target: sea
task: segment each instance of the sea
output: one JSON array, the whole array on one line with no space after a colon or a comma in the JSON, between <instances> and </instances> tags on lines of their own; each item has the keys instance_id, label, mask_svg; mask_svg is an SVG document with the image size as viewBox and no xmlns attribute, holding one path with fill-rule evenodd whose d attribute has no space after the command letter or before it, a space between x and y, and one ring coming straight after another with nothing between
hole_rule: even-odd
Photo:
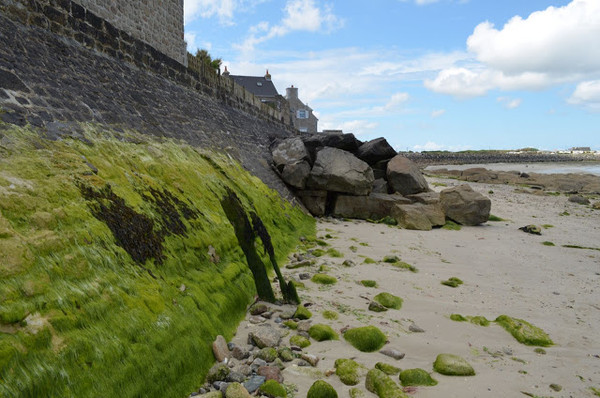
<instances>
[{"instance_id":1,"label":"sea","mask_svg":"<svg viewBox=\"0 0 600 398\"><path fill-rule=\"evenodd\" d=\"M432 170L444 168L451 170L463 170L471 168L484 168L495 171L516 171L528 173L553 174L566 174L571 173L600 175L600 162L549 162L547 163L541 162L539 163L500 163L478 164L448 165L434 165L426 167L426 170Z\"/></svg>"}]
</instances>

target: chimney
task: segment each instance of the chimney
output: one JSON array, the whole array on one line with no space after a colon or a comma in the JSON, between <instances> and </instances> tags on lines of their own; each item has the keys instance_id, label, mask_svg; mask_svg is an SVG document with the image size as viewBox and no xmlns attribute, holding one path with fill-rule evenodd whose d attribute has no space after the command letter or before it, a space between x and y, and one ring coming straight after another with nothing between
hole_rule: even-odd
<instances>
[{"instance_id":1,"label":"chimney","mask_svg":"<svg viewBox=\"0 0 600 398\"><path fill-rule=\"evenodd\" d=\"M266 81L271 81L271 74L270 76L269 72L267 68L266 73L264 77Z\"/></svg>"},{"instance_id":2,"label":"chimney","mask_svg":"<svg viewBox=\"0 0 600 398\"><path fill-rule=\"evenodd\" d=\"M224 68L224 73L223 71L222 76L228 77L230 76L230 72L228 70L226 65Z\"/></svg>"},{"instance_id":3,"label":"chimney","mask_svg":"<svg viewBox=\"0 0 600 398\"><path fill-rule=\"evenodd\" d=\"M292 85L291 87L287 88L286 89L286 99L289 100L293 98L293 99L297 99L298 97L298 88L296 88Z\"/></svg>"}]
</instances>

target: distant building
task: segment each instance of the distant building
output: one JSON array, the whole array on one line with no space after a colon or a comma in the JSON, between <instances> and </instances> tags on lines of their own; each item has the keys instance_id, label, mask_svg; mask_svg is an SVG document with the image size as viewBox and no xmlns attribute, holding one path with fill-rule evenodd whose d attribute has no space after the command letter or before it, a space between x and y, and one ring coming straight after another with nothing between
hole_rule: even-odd
<instances>
[{"instance_id":1,"label":"distant building","mask_svg":"<svg viewBox=\"0 0 600 398\"><path fill-rule=\"evenodd\" d=\"M286 99L289 104L290 110L291 123L298 131L308 133L317 133L317 129L318 119L314 116L313 111L308 105L299 100L298 95L298 88L292 86L286 89Z\"/></svg>"},{"instance_id":2,"label":"distant building","mask_svg":"<svg viewBox=\"0 0 600 398\"><path fill-rule=\"evenodd\" d=\"M568 150L574 153L580 153L591 152L591 147L573 147Z\"/></svg>"},{"instance_id":3,"label":"distant building","mask_svg":"<svg viewBox=\"0 0 600 398\"><path fill-rule=\"evenodd\" d=\"M271 79L271 76L267 70L265 75L260 77L252 76L231 75L226 66L223 76L229 77L234 80L234 82L242 86L261 100L262 102L272 106L277 110L281 110L284 105L285 99L277 91Z\"/></svg>"}]
</instances>

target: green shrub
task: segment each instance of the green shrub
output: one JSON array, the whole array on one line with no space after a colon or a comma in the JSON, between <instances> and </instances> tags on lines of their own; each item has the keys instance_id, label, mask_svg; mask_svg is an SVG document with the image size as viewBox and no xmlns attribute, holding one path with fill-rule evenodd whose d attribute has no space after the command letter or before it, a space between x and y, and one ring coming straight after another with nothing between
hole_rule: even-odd
<instances>
[{"instance_id":1,"label":"green shrub","mask_svg":"<svg viewBox=\"0 0 600 398\"><path fill-rule=\"evenodd\" d=\"M350 343L354 347L360 351L365 352L373 352L379 350L385 344L387 339L384 333L375 326L367 326L351 329L350 329L344 333L344 339Z\"/></svg>"}]
</instances>

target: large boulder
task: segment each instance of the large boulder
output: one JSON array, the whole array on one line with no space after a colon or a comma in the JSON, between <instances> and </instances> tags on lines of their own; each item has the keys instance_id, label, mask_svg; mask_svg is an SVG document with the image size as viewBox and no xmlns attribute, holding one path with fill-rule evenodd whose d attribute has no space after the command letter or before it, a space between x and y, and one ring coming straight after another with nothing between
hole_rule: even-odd
<instances>
[{"instance_id":1,"label":"large boulder","mask_svg":"<svg viewBox=\"0 0 600 398\"><path fill-rule=\"evenodd\" d=\"M491 203L490 199L479 193L474 191L469 185L465 184L459 186L446 189L440 192L440 199L443 210L447 218L460 224L465 225L477 225L488 221L491 208Z\"/></svg>"},{"instance_id":2,"label":"large boulder","mask_svg":"<svg viewBox=\"0 0 600 398\"><path fill-rule=\"evenodd\" d=\"M299 191L298 194L299 197L306 208L313 216L319 217L324 216L326 212L327 198L327 191L319 190L321 191L304 190L306 191Z\"/></svg>"},{"instance_id":3,"label":"large boulder","mask_svg":"<svg viewBox=\"0 0 600 398\"><path fill-rule=\"evenodd\" d=\"M422 192L428 191L429 189L428 185L423 175L417 165L406 157L399 155L397 155L389 161L387 169L387 178L390 188L393 192L397 192L405 196Z\"/></svg>"},{"instance_id":4,"label":"large boulder","mask_svg":"<svg viewBox=\"0 0 600 398\"><path fill-rule=\"evenodd\" d=\"M357 158L349 152L335 148L325 148L318 152L315 162L306 185L308 189L329 191L357 195L368 195L371 191L374 179L372 170L368 164Z\"/></svg>"},{"instance_id":5,"label":"large boulder","mask_svg":"<svg viewBox=\"0 0 600 398\"><path fill-rule=\"evenodd\" d=\"M338 195L334 205L333 215L339 217L364 219L379 220L390 215L393 207L398 204L407 204L411 201L399 195L393 195L381 193L372 193L366 196Z\"/></svg>"},{"instance_id":6,"label":"large boulder","mask_svg":"<svg viewBox=\"0 0 600 398\"><path fill-rule=\"evenodd\" d=\"M309 158L309 154L301 138L297 137L293 137L282 140L272 150L273 161L277 168L282 171L285 165L298 163Z\"/></svg>"},{"instance_id":7,"label":"large boulder","mask_svg":"<svg viewBox=\"0 0 600 398\"><path fill-rule=\"evenodd\" d=\"M344 150L352 153L356 152L361 144L361 142L355 138L354 134L327 134L320 133L311 135L303 134L302 139L309 154L313 161L316 157L316 153L323 148L328 147Z\"/></svg>"},{"instance_id":8,"label":"large boulder","mask_svg":"<svg viewBox=\"0 0 600 398\"><path fill-rule=\"evenodd\" d=\"M300 189L304 189L307 180L311 170L309 163L304 160L294 163L286 164L283 168L282 175L282 179L288 184L293 187Z\"/></svg>"},{"instance_id":9,"label":"large boulder","mask_svg":"<svg viewBox=\"0 0 600 398\"><path fill-rule=\"evenodd\" d=\"M360 159L366 162L370 165L373 165L378 162L384 160L390 159L396 156L397 154L393 147L391 147L385 138L381 137L364 143L359 147L355 155Z\"/></svg>"},{"instance_id":10,"label":"large boulder","mask_svg":"<svg viewBox=\"0 0 600 398\"><path fill-rule=\"evenodd\" d=\"M431 230L433 227L445 225L445 216L439 203L435 204L414 203L412 204L404 204L394 206L391 212L392 217L396 220L399 226L406 229L417 230Z\"/></svg>"}]
</instances>

